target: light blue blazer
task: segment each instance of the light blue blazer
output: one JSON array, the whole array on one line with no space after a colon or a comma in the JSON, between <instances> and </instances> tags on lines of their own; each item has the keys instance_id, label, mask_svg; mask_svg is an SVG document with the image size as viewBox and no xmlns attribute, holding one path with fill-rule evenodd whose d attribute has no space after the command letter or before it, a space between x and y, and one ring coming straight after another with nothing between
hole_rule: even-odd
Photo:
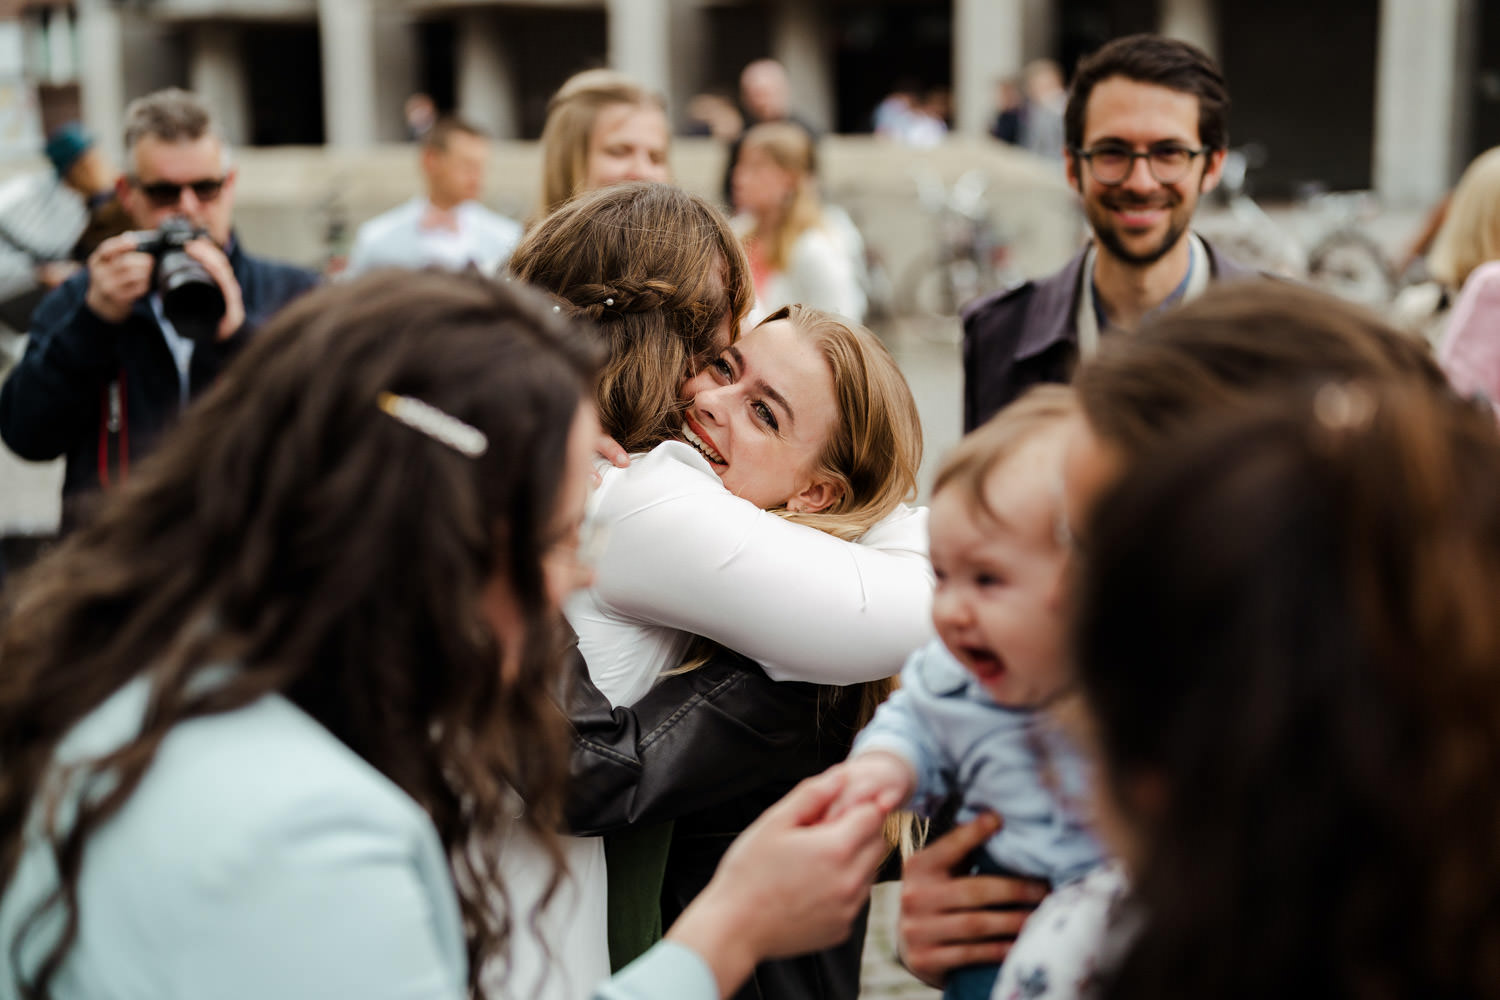
<instances>
[{"instance_id":1,"label":"light blue blazer","mask_svg":"<svg viewBox=\"0 0 1500 1000\"><path fill-rule=\"evenodd\" d=\"M241 710L181 724L168 735L136 791L119 812L87 841L79 889L80 931L52 986L53 997L156 1000L347 998L460 998L466 994L466 955L450 868L428 815L414 801L288 700L270 695ZM10 945L23 918L56 883L56 869L34 821L15 876L0 900L0 998L17 996ZM57 752L61 764L87 760L118 747L138 731L148 693L143 680L124 687L74 728ZM22 950L22 964L32 970L60 924L51 920Z\"/></svg>"}]
</instances>

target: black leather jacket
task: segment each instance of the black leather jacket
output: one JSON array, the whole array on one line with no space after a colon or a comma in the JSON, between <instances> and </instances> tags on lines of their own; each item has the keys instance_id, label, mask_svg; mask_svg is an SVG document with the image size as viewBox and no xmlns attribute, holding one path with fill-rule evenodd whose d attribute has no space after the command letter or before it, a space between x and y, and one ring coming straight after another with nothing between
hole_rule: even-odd
<instances>
[{"instance_id":1,"label":"black leather jacket","mask_svg":"<svg viewBox=\"0 0 1500 1000\"><path fill-rule=\"evenodd\" d=\"M613 709L590 681L575 650L568 709L575 731L566 817L576 834L600 834L635 824L676 820L662 895L663 925L667 927L707 884L725 850L740 832L797 782L845 758L855 734L856 690L770 680L753 661L724 650L699 669L665 678L632 707ZM735 998L857 1000L866 917L862 913L849 939L838 947L793 959L762 963Z\"/></svg>"}]
</instances>

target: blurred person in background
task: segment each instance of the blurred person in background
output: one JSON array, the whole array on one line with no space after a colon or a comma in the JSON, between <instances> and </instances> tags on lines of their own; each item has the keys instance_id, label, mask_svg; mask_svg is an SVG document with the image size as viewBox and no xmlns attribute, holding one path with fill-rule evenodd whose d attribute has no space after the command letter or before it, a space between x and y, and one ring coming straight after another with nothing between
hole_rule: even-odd
<instances>
[{"instance_id":1,"label":"blurred person in background","mask_svg":"<svg viewBox=\"0 0 1500 1000\"><path fill-rule=\"evenodd\" d=\"M791 109L791 87L785 67L775 59L763 58L748 63L741 73L740 86L741 105L746 132L741 132L729 145L722 188L724 203L733 207L733 177L746 133L759 124L778 122L789 122L802 129L808 135L815 157L818 132L811 124Z\"/></svg>"},{"instance_id":2,"label":"blurred person in background","mask_svg":"<svg viewBox=\"0 0 1500 1000\"><path fill-rule=\"evenodd\" d=\"M275 311L317 282L307 270L250 256L232 232L236 173L213 113L198 96L174 87L139 98L126 109L124 135L128 174L116 182L119 199L137 230L104 240L89 258L87 268L69 278L36 308L24 357L0 390L0 434L18 456L35 462L64 457L63 530L79 523L81 503L102 486L117 485L173 424ZM156 231L165 224L188 241L177 249L170 274L192 288L192 310L170 310L158 286L167 250L158 246L158 256L142 251L143 230Z\"/></svg>"},{"instance_id":3,"label":"blurred person in background","mask_svg":"<svg viewBox=\"0 0 1500 1000\"><path fill-rule=\"evenodd\" d=\"M743 139L733 179L733 202L737 213L736 227L745 242L759 308L755 318L790 304L802 304L862 322L867 301L855 265L863 259L863 245L851 245L858 233L848 221L826 213L817 191L812 137L802 128L789 122L774 122L753 127Z\"/></svg>"},{"instance_id":4,"label":"blurred person in background","mask_svg":"<svg viewBox=\"0 0 1500 1000\"><path fill-rule=\"evenodd\" d=\"M1427 339L1435 348L1443 342L1449 314L1472 273L1485 262L1500 260L1500 146L1482 153L1467 167L1442 209L1441 221L1425 258L1430 280L1402 290L1393 307L1393 316L1399 325Z\"/></svg>"},{"instance_id":5,"label":"blurred person in background","mask_svg":"<svg viewBox=\"0 0 1500 1000\"><path fill-rule=\"evenodd\" d=\"M550 100L542 137L542 189L536 219L542 219L577 194L628 181L670 182L671 174L668 160L671 135L663 99L623 74L607 69L592 69L571 76Z\"/></svg>"},{"instance_id":6,"label":"blurred person in background","mask_svg":"<svg viewBox=\"0 0 1500 1000\"><path fill-rule=\"evenodd\" d=\"M1024 126L1026 107L1025 97L1020 77L1006 77L997 81L995 91L995 116L991 123L990 134L999 141L1012 145L1020 145L1022 130Z\"/></svg>"},{"instance_id":7,"label":"blurred person in background","mask_svg":"<svg viewBox=\"0 0 1500 1000\"><path fill-rule=\"evenodd\" d=\"M381 267L461 269L473 267L487 274L502 268L522 236L520 224L494 212L478 202L491 152L489 136L477 126L457 118L440 119L421 139L420 162L426 193L364 223L357 231L345 272L350 277Z\"/></svg>"},{"instance_id":8,"label":"blurred person in background","mask_svg":"<svg viewBox=\"0 0 1500 1000\"><path fill-rule=\"evenodd\" d=\"M0 186L0 320L17 332L27 330L32 311L45 295L72 275L102 241L132 228L130 218L121 205L115 189L120 173L98 148L93 136L76 122L61 126L48 137L44 151L53 169L50 173L25 175Z\"/></svg>"},{"instance_id":9,"label":"blurred person in background","mask_svg":"<svg viewBox=\"0 0 1500 1000\"><path fill-rule=\"evenodd\" d=\"M703 92L691 98L688 105L689 124L684 134L689 136L708 137L727 142L732 140L742 132L744 124L742 115L732 100L719 92Z\"/></svg>"},{"instance_id":10,"label":"blurred person in background","mask_svg":"<svg viewBox=\"0 0 1500 1000\"><path fill-rule=\"evenodd\" d=\"M1043 58L1028 64L1023 73L1025 97L1025 113L1020 123L1018 141L1022 147L1051 163L1061 163L1065 140L1064 117L1068 96L1061 70L1055 62Z\"/></svg>"}]
</instances>

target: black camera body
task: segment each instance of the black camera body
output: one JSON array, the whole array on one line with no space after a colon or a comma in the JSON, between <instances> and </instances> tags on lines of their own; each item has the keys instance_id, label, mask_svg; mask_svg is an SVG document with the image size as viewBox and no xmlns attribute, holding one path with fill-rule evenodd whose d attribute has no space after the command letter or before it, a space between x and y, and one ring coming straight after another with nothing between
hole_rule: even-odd
<instances>
[{"instance_id":1,"label":"black camera body","mask_svg":"<svg viewBox=\"0 0 1500 1000\"><path fill-rule=\"evenodd\" d=\"M199 342L211 342L216 339L219 325L226 311L226 304L222 291L214 279L201 264L186 252L186 243L199 238L210 239L208 233L183 216L171 216L161 222L158 229L134 232L137 250L154 256L153 286L162 298L162 313L180 335Z\"/></svg>"}]
</instances>

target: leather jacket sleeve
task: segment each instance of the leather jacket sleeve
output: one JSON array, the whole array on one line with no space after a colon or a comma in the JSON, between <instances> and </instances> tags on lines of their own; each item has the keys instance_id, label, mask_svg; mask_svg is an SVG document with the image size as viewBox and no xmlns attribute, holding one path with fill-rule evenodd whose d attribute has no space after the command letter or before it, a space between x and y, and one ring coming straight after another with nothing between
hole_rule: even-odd
<instances>
[{"instance_id":1,"label":"leather jacket sleeve","mask_svg":"<svg viewBox=\"0 0 1500 1000\"><path fill-rule=\"evenodd\" d=\"M806 776L807 762L818 742L819 688L810 684L770 681L755 663L727 650L719 650L707 664L693 670L664 678L636 704L613 709L591 681L576 648L571 655L567 710L574 729L566 818L573 834L593 836L638 823L665 821L723 803L780 777L792 782Z\"/></svg>"}]
</instances>

